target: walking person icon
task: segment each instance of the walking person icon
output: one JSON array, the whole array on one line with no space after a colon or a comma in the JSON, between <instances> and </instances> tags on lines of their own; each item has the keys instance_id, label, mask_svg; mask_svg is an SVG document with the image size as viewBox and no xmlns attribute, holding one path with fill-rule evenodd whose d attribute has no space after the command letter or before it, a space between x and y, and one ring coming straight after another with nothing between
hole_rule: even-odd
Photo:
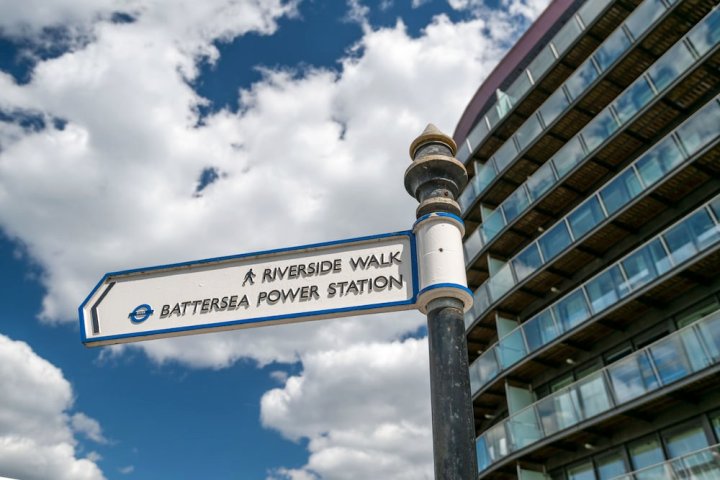
<instances>
[{"instance_id":1,"label":"walking person icon","mask_svg":"<svg viewBox=\"0 0 720 480\"><path fill-rule=\"evenodd\" d=\"M250 286L254 284L254 279L256 275L251 268L246 274L244 280L241 286L245 286L248 281L250 282Z\"/></svg>"}]
</instances>

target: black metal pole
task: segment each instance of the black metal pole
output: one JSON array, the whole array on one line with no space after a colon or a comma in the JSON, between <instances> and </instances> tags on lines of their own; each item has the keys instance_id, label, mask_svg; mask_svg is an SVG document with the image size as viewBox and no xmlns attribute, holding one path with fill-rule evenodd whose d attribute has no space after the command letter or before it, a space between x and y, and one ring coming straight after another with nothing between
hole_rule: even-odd
<instances>
[{"instance_id":1,"label":"black metal pole","mask_svg":"<svg viewBox=\"0 0 720 480\"><path fill-rule=\"evenodd\" d=\"M433 443L435 478L439 480L467 480L477 478L478 472L474 441L475 435L469 376L469 368L463 314L464 302L456 297L449 296L432 299L426 306L428 327ZM455 200L467 182L467 175L464 165L454 158L456 147L454 141L431 124L412 144L409 152L414 161L405 173L405 187L420 203L416 213L418 219L432 213L460 215L460 208Z\"/></svg>"}]
</instances>

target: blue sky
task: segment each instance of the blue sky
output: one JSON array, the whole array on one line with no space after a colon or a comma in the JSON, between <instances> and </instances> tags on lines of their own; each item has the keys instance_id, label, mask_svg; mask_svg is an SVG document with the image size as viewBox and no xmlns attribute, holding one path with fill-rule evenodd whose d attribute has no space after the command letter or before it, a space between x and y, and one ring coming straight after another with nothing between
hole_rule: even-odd
<instances>
[{"instance_id":1,"label":"blue sky","mask_svg":"<svg viewBox=\"0 0 720 480\"><path fill-rule=\"evenodd\" d=\"M408 229L414 219L415 202L401 187L409 143L431 121L450 134L469 98L508 47L548 1L504 0L484 3L477 0L295 1L232 2L228 0L170 2L166 0L32 0L0 3L0 327L0 475L28 479L253 479L432 478L425 319L415 311L138 343L120 347L88 349L80 345L76 309L103 272Z\"/></svg>"}]
</instances>

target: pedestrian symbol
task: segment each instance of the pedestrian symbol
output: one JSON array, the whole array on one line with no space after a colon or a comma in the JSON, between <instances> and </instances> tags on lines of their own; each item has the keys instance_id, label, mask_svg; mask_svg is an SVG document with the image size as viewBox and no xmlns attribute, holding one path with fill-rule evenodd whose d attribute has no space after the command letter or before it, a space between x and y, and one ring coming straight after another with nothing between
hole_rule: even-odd
<instances>
[{"instance_id":1,"label":"pedestrian symbol","mask_svg":"<svg viewBox=\"0 0 720 480\"><path fill-rule=\"evenodd\" d=\"M250 282L250 286L254 284L254 279L256 275L251 268L246 274L244 280L241 286L245 286L248 281Z\"/></svg>"}]
</instances>

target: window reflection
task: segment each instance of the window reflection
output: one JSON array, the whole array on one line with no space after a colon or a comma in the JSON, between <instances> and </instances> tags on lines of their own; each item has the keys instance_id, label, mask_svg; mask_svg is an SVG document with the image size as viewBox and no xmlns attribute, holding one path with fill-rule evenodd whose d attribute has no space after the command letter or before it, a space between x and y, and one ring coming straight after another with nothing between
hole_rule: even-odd
<instances>
[{"instance_id":1,"label":"window reflection","mask_svg":"<svg viewBox=\"0 0 720 480\"><path fill-rule=\"evenodd\" d=\"M532 243L517 255L512 262L513 268L519 282L539 268L542 264L542 260L536 243Z\"/></svg>"},{"instance_id":2,"label":"window reflection","mask_svg":"<svg viewBox=\"0 0 720 480\"><path fill-rule=\"evenodd\" d=\"M550 310L545 310L528 321L524 323L522 327L524 331L529 350L533 351L548 343L559 335ZM720 328L717 335L720 340Z\"/></svg>"},{"instance_id":3,"label":"window reflection","mask_svg":"<svg viewBox=\"0 0 720 480\"><path fill-rule=\"evenodd\" d=\"M683 43L677 43L654 64L647 71L657 90L663 90L676 79L677 79L684 70L694 62L693 56Z\"/></svg>"},{"instance_id":4,"label":"window reflection","mask_svg":"<svg viewBox=\"0 0 720 480\"><path fill-rule=\"evenodd\" d=\"M560 222L540 237L537 241L544 257L546 262L553 258L567 247L572 241L566 226L564 222Z\"/></svg>"},{"instance_id":5,"label":"window reflection","mask_svg":"<svg viewBox=\"0 0 720 480\"><path fill-rule=\"evenodd\" d=\"M552 168L552 164L549 162L543 165L530 176L526 182L530 196L533 201L536 200L546 192L548 191L555 181L555 175Z\"/></svg>"},{"instance_id":6,"label":"window reflection","mask_svg":"<svg viewBox=\"0 0 720 480\"><path fill-rule=\"evenodd\" d=\"M582 237L586 233L600 223L605 217L597 197L593 195L576 209L568 215L568 222L575 239Z\"/></svg>"},{"instance_id":7,"label":"window reflection","mask_svg":"<svg viewBox=\"0 0 720 480\"><path fill-rule=\"evenodd\" d=\"M598 73L593 63L588 60L575 71L568 79L565 84L569 94L572 99L578 98L594 80L598 77Z\"/></svg>"},{"instance_id":8,"label":"window reflection","mask_svg":"<svg viewBox=\"0 0 720 480\"><path fill-rule=\"evenodd\" d=\"M641 77L636 81L613 103L620 123L624 124L646 105L647 105L654 95L645 77Z\"/></svg>"},{"instance_id":9,"label":"window reflection","mask_svg":"<svg viewBox=\"0 0 720 480\"><path fill-rule=\"evenodd\" d=\"M581 287L565 297L552 307L560 327L564 331L568 331L589 317L590 314Z\"/></svg>"},{"instance_id":10,"label":"window reflection","mask_svg":"<svg viewBox=\"0 0 720 480\"><path fill-rule=\"evenodd\" d=\"M567 142L553 157L552 161L555 165L559 177L562 177L566 174L585 157L584 150L577 135Z\"/></svg>"},{"instance_id":11,"label":"window reflection","mask_svg":"<svg viewBox=\"0 0 720 480\"><path fill-rule=\"evenodd\" d=\"M601 190L600 194L609 216L611 215L632 200L642 191L642 187L638 178L634 171L631 167L623 172L604 188Z\"/></svg>"},{"instance_id":12,"label":"window reflection","mask_svg":"<svg viewBox=\"0 0 720 480\"><path fill-rule=\"evenodd\" d=\"M651 281L660 274L668 270L671 265L669 260L659 240L656 239L638 251L629 256L621 263L628 279L628 283L631 290L634 290Z\"/></svg>"},{"instance_id":13,"label":"window reflection","mask_svg":"<svg viewBox=\"0 0 720 480\"><path fill-rule=\"evenodd\" d=\"M601 47L597 51L594 56L602 72L605 70L611 65L629 48L631 42L623 30L620 28L614 31L603 43Z\"/></svg>"},{"instance_id":14,"label":"window reflection","mask_svg":"<svg viewBox=\"0 0 720 480\"><path fill-rule=\"evenodd\" d=\"M619 126L609 109L606 109L598 115L583 129L581 134L589 151L592 151L605 141Z\"/></svg>"},{"instance_id":15,"label":"window reflection","mask_svg":"<svg viewBox=\"0 0 720 480\"><path fill-rule=\"evenodd\" d=\"M604 310L626 295L628 291L624 284L624 280L618 267L614 266L587 283L586 288L593 312L598 313Z\"/></svg>"},{"instance_id":16,"label":"window reflection","mask_svg":"<svg viewBox=\"0 0 720 480\"><path fill-rule=\"evenodd\" d=\"M559 88L543 103L539 109L540 114L546 125L550 125L567 107L569 103L563 89Z\"/></svg>"},{"instance_id":17,"label":"window reflection","mask_svg":"<svg viewBox=\"0 0 720 480\"><path fill-rule=\"evenodd\" d=\"M720 10L716 9L702 24L692 30L688 36L696 50L698 51L700 55L703 55L713 47L720 41Z\"/></svg>"},{"instance_id":18,"label":"window reflection","mask_svg":"<svg viewBox=\"0 0 720 480\"><path fill-rule=\"evenodd\" d=\"M718 127L720 124L720 105L716 102L711 102L711 104L705 107L688 121L686 122L677 129L677 133L689 155L691 155L695 153L720 134Z\"/></svg>"},{"instance_id":19,"label":"window reflection","mask_svg":"<svg viewBox=\"0 0 720 480\"><path fill-rule=\"evenodd\" d=\"M665 174L683 161L683 155L673 138L669 136L654 146L639 159L636 163L637 169L646 186L650 186L665 176Z\"/></svg>"}]
</instances>

